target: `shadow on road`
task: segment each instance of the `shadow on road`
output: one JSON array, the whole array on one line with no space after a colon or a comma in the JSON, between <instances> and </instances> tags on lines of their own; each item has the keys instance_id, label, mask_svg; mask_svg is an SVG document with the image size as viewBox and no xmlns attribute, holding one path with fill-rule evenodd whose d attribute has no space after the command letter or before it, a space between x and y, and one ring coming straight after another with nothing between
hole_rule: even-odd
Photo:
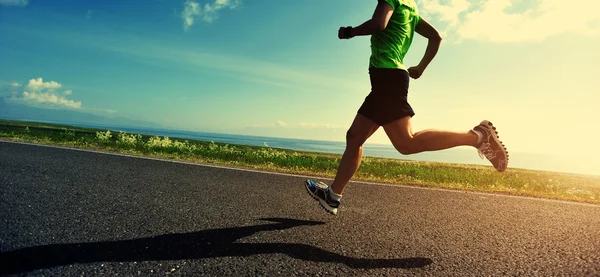
<instances>
[{"instance_id":1,"label":"shadow on road","mask_svg":"<svg viewBox=\"0 0 600 277\"><path fill-rule=\"evenodd\" d=\"M127 240L83 243L45 245L19 249L0 253L0 274L11 274L65 265L98 262L119 262L165 260L196 259L231 256L249 256L259 254L282 253L294 258L308 261L341 263L353 268L414 268L427 266L433 262L429 258L376 259L364 259L349 257L304 244L284 243L235 243L239 239L263 231L271 231L282 230L300 226L307 226L324 224L323 222L309 221L280 218L266 218L262 220L276 223L240 227L206 230L195 232L175 234L168 234L151 237Z\"/></svg>"}]
</instances>

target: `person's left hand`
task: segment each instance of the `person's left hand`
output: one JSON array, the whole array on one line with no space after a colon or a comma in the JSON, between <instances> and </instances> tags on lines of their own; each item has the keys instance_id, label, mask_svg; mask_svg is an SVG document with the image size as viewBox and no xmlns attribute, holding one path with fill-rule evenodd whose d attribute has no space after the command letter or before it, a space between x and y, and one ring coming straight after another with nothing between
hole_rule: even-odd
<instances>
[{"instance_id":1,"label":"person's left hand","mask_svg":"<svg viewBox=\"0 0 600 277\"><path fill-rule=\"evenodd\" d=\"M424 68L422 68L418 66L413 66L415 67L410 67L408 70L409 76L414 79L416 79L420 78L424 71Z\"/></svg>"},{"instance_id":2,"label":"person's left hand","mask_svg":"<svg viewBox=\"0 0 600 277\"><path fill-rule=\"evenodd\" d=\"M341 39L347 39L346 34L346 28L348 27L340 27L338 33L338 38Z\"/></svg>"}]
</instances>

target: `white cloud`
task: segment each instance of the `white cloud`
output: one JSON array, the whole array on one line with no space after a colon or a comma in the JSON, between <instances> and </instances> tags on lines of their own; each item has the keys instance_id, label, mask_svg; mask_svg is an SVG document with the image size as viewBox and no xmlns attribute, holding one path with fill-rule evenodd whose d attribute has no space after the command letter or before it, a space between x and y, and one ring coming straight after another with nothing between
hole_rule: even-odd
<instances>
[{"instance_id":1,"label":"white cloud","mask_svg":"<svg viewBox=\"0 0 600 277\"><path fill-rule=\"evenodd\" d=\"M470 7L471 3L466 0L451 0L445 4L441 4L438 0L423 0L419 2L424 15L432 15L437 16L439 21L448 22L452 26L457 25L459 20L459 14L465 11Z\"/></svg>"},{"instance_id":2,"label":"white cloud","mask_svg":"<svg viewBox=\"0 0 600 277\"><path fill-rule=\"evenodd\" d=\"M184 30L188 30L188 28L194 24L195 18L199 16L200 14L200 7L198 3L194 1L189 1L189 0L185 2L184 6L184 10L182 14L182 17L184 21Z\"/></svg>"},{"instance_id":3,"label":"white cloud","mask_svg":"<svg viewBox=\"0 0 600 277\"><path fill-rule=\"evenodd\" d=\"M276 127L286 127L288 124L282 121L278 121L273 125Z\"/></svg>"},{"instance_id":4,"label":"white cloud","mask_svg":"<svg viewBox=\"0 0 600 277\"><path fill-rule=\"evenodd\" d=\"M44 82L42 78L38 78L29 80L27 85L20 84L14 81L10 82L6 82L0 81L0 100L10 104L23 105L40 108L59 109L71 109L100 116L114 116L118 115L118 111L110 109L106 109L89 107L83 107L82 101L78 101L73 99L69 99L73 92L72 90L68 90L60 91L62 84L54 81Z\"/></svg>"},{"instance_id":5,"label":"white cloud","mask_svg":"<svg viewBox=\"0 0 600 277\"><path fill-rule=\"evenodd\" d=\"M600 29L596 24L600 19L600 13L597 13L597 5L594 1L582 0L572 0L567 3L561 0L549 0L529 2L521 0L435 0L423 0L419 2L421 12L425 18L429 20L434 19L442 24L436 27L441 30L444 35L452 41L460 41L466 39L471 39L495 42L532 42L541 41L551 36L572 32L588 35L600 35Z\"/></svg>"},{"instance_id":6,"label":"white cloud","mask_svg":"<svg viewBox=\"0 0 600 277\"><path fill-rule=\"evenodd\" d=\"M6 99L12 102L37 106L59 108L65 108L80 109L82 105L82 101L74 101L65 97L73 94L71 90L67 90L61 93L56 93L55 91L63 86L59 83L54 81L44 82L42 78L38 78L29 80L28 84L24 86L16 82L11 82L9 89L10 96Z\"/></svg>"},{"instance_id":7,"label":"white cloud","mask_svg":"<svg viewBox=\"0 0 600 277\"><path fill-rule=\"evenodd\" d=\"M45 104L50 104L72 108L81 108L81 101L76 102L57 95L51 92L30 92L24 91L21 99L26 102L29 102Z\"/></svg>"},{"instance_id":8,"label":"white cloud","mask_svg":"<svg viewBox=\"0 0 600 277\"><path fill-rule=\"evenodd\" d=\"M24 6L28 5L29 1L30 0L0 0L0 5L11 6Z\"/></svg>"},{"instance_id":9,"label":"white cloud","mask_svg":"<svg viewBox=\"0 0 600 277\"><path fill-rule=\"evenodd\" d=\"M60 88L62 86L61 84L54 81L46 82L44 82L42 78L36 78L38 79L33 79L29 80L29 82L27 86L28 89L34 91L40 91L44 89L47 89L52 90Z\"/></svg>"},{"instance_id":10,"label":"white cloud","mask_svg":"<svg viewBox=\"0 0 600 277\"><path fill-rule=\"evenodd\" d=\"M202 20L206 22L212 22L218 18L218 11L227 8L233 9L239 6L242 0L218 0L210 1L202 5L197 2L193 0L187 0L184 4L184 10L181 15L184 22L184 30L188 30L195 22L196 18Z\"/></svg>"}]
</instances>

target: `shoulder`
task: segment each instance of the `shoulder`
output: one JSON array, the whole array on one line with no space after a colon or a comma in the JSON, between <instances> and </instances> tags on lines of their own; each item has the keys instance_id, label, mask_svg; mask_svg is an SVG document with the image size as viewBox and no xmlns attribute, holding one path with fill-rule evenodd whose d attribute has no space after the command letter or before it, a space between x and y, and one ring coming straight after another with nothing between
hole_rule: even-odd
<instances>
[{"instance_id":1,"label":"shoulder","mask_svg":"<svg viewBox=\"0 0 600 277\"><path fill-rule=\"evenodd\" d=\"M415 11L417 11L418 8L416 2L413 0L395 0L393 1L398 2L399 6L402 6L407 7Z\"/></svg>"},{"instance_id":2,"label":"shoulder","mask_svg":"<svg viewBox=\"0 0 600 277\"><path fill-rule=\"evenodd\" d=\"M389 4L392 8L394 10L396 10L401 4L401 0L378 0L378 4L385 3Z\"/></svg>"}]
</instances>

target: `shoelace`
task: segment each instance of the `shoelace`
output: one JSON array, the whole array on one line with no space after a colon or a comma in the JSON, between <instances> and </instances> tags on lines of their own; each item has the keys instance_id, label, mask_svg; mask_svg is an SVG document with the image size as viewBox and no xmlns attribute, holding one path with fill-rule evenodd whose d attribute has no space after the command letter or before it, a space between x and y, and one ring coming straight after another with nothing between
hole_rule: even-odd
<instances>
[{"instance_id":1,"label":"shoelace","mask_svg":"<svg viewBox=\"0 0 600 277\"><path fill-rule=\"evenodd\" d=\"M492 150L488 142L487 144L483 144L478 150L478 155L479 155L481 159L487 158L489 160L495 158L495 151Z\"/></svg>"}]
</instances>

